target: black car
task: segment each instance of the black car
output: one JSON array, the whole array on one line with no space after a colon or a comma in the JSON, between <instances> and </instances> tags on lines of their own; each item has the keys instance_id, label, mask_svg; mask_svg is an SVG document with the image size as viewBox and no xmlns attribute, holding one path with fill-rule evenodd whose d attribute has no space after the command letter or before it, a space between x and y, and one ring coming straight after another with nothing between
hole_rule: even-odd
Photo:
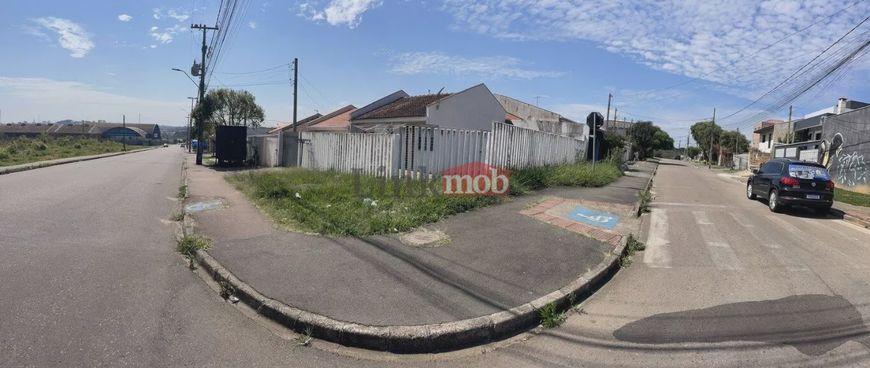
<instances>
[{"instance_id":1,"label":"black car","mask_svg":"<svg viewBox=\"0 0 870 368\"><path fill-rule=\"evenodd\" d=\"M768 199L770 211L778 212L789 206L801 206L810 208L820 215L828 212L832 206L835 186L826 168L820 164L789 159L773 159L764 163L758 170L754 170L747 183L746 192L748 199L755 199L759 197Z\"/></svg>"}]
</instances>

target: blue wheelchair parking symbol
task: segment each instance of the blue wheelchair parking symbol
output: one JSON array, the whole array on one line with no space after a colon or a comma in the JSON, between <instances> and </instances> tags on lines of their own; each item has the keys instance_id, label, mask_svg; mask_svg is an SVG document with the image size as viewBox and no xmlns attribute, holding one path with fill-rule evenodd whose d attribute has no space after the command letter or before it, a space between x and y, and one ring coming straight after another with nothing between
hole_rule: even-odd
<instances>
[{"instance_id":1,"label":"blue wheelchair parking symbol","mask_svg":"<svg viewBox=\"0 0 870 368\"><path fill-rule=\"evenodd\" d=\"M579 222L593 226L611 230L618 224L620 218L618 215L583 207L578 207L569 212L566 218Z\"/></svg>"}]
</instances>

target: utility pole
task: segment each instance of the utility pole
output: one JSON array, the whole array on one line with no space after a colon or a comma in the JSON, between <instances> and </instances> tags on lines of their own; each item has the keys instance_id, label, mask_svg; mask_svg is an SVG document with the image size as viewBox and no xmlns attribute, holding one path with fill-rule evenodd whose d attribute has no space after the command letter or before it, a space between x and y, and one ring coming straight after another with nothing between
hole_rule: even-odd
<instances>
[{"instance_id":1,"label":"utility pole","mask_svg":"<svg viewBox=\"0 0 870 368\"><path fill-rule=\"evenodd\" d=\"M122 115L122 127L123 127L125 132L123 138L123 151L125 152L127 151L126 146L127 135L126 132L126 116L124 115Z\"/></svg>"},{"instance_id":2,"label":"utility pole","mask_svg":"<svg viewBox=\"0 0 870 368\"><path fill-rule=\"evenodd\" d=\"M292 122L293 132L297 132L297 98L298 76L298 58L294 58L293 63L294 76L293 79L293 109Z\"/></svg>"},{"instance_id":3,"label":"utility pole","mask_svg":"<svg viewBox=\"0 0 870 368\"><path fill-rule=\"evenodd\" d=\"M592 165L593 171L595 166L595 162L597 159L597 154L599 143L597 135L597 124L593 121L592 127L593 131L593 153L592 158L593 160ZM610 92L608 95L608 100L606 116L604 123L606 127L610 118L610 111L612 100L612 95Z\"/></svg>"},{"instance_id":4,"label":"utility pole","mask_svg":"<svg viewBox=\"0 0 870 368\"><path fill-rule=\"evenodd\" d=\"M194 103L197 99L197 97L186 97L191 100L191 108L189 116L187 135L188 140L187 138L188 153L191 153L192 149L191 141L192 135L192 115L194 107Z\"/></svg>"},{"instance_id":5,"label":"utility pole","mask_svg":"<svg viewBox=\"0 0 870 368\"><path fill-rule=\"evenodd\" d=\"M690 140L689 142L690 137L691 131L690 131L686 138L687 138L686 148L684 154L685 152L684 156L687 160L689 159L688 155L689 153L688 149L690 144Z\"/></svg>"},{"instance_id":6,"label":"utility pole","mask_svg":"<svg viewBox=\"0 0 870 368\"><path fill-rule=\"evenodd\" d=\"M716 108L713 109L712 125L710 131L710 144L708 156L708 169L712 167L711 166L713 149L712 143L713 145L713 136L715 129L715 122Z\"/></svg>"},{"instance_id":7,"label":"utility pole","mask_svg":"<svg viewBox=\"0 0 870 368\"><path fill-rule=\"evenodd\" d=\"M792 117L793 105L790 105L789 109L788 126L789 130L788 131L788 135L787 140L789 144L793 143L794 139L793 134L794 136L794 133L792 125Z\"/></svg>"},{"instance_id":8,"label":"utility pole","mask_svg":"<svg viewBox=\"0 0 870 368\"><path fill-rule=\"evenodd\" d=\"M202 29L201 62L199 72L200 81L199 84L199 90L198 103L203 103L205 95L205 76L207 71L206 68L206 53L208 49L206 45L206 34L208 30L218 30L218 27L210 27L203 24L192 24L190 29ZM196 165L202 165L203 143L204 127L205 123L202 116L197 116L197 135L198 143L196 155Z\"/></svg>"}]
</instances>

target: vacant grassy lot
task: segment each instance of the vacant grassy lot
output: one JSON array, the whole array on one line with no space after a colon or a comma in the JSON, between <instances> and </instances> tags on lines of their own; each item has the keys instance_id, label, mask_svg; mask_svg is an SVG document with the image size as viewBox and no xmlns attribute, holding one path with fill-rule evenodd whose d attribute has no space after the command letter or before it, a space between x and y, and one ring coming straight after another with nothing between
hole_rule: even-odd
<instances>
[{"instance_id":1,"label":"vacant grassy lot","mask_svg":"<svg viewBox=\"0 0 870 368\"><path fill-rule=\"evenodd\" d=\"M117 142L85 138L62 137L60 138L48 137L26 138L0 139L0 166L8 166L38 161L90 155L121 151L123 146Z\"/></svg>"},{"instance_id":2,"label":"vacant grassy lot","mask_svg":"<svg viewBox=\"0 0 870 368\"><path fill-rule=\"evenodd\" d=\"M861 193L854 192L837 188L835 188L834 199L837 201L850 204L859 206L870 207L870 195Z\"/></svg>"},{"instance_id":3,"label":"vacant grassy lot","mask_svg":"<svg viewBox=\"0 0 870 368\"><path fill-rule=\"evenodd\" d=\"M290 229L332 235L348 235L359 236L407 231L423 224L435 222L445 217L480 207L498 203L504 198L487 196L455 196L435 195L430 191L422 194L424 183L420 181L393 181L370 177L361 176L356 179L354 175L292 168L281 170L243 173L229 176L227 180L245 194L279 224ZM549 186L567 185L584 186L602 186L615 180L621 173L614 165L598 164L593 172L589 164L576 164L514 171L511 176L511 194L518 195ZM440 184L434 186L440 190Z\"/></svg>"}]
</instances>

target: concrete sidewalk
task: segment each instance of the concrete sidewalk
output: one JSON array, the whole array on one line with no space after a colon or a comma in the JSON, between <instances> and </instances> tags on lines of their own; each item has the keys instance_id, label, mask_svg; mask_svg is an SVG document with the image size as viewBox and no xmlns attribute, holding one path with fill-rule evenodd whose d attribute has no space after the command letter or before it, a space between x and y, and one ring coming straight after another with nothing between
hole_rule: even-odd
<instances>
[{"instance_id":1,"label":"concrete sidewalk","mask_svg":"<svg viewBox=\"0 0 870 368\"><path fill-rule=\"evenodd\" d=\"M234 275L264 295L294 307L341 321L353 322L369 326L420 325L463 320L505 311L559 290L613 256L614 245L582 235L568 227L530 217L527 210L543 202L557 200L561 203L584 203L594 208L596 202L610 202L608 210L621 209L621 228L637 228L631 208L637 200L637 193L646 186L655 164L642 162L636 169L605 188L555 188L512 199L505 203L454 216L423 228L433 232L446 234L448 241L426 246L405 245L397 234L362 238L331 238L279 230L239 192L224 180L225 173L201 166L188 165L189 194L188 207L208 208L191 214L196 221L196 231L213 239L215 243L208 253Z\"/></svg>"}]
</instances>

